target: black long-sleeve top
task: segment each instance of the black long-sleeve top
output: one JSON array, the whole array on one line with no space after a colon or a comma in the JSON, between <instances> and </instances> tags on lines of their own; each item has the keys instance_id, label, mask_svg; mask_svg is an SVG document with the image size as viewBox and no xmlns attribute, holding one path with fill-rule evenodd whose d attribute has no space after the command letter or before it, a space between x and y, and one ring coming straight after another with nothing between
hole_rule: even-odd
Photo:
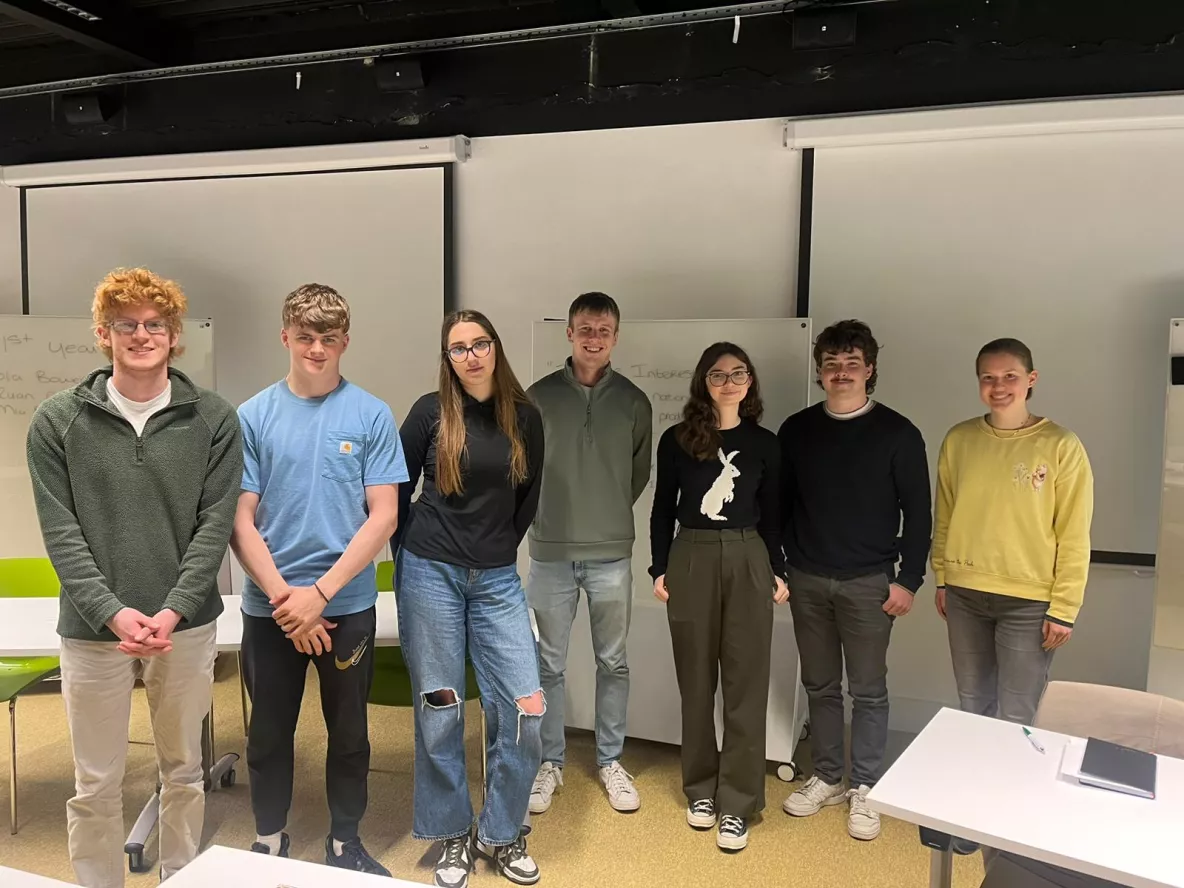
<instances>
[{"instance_id":1,"label":"black long-sleeve top","mask_svg":"<svg viewBox=\"0 0 1184 888\"><path fill-rule=\"evenodd\" d=\"M695 529L733 529L756 528L767 546L773 572L784 579L785 564L781 540L779 495L781 457L776 435L747 418L737 426L721 431L722 445L716 458L701 461L688 453L677 441L677 425L666 430L659 441L656 462L656 477L650 526L652 564L649 572L654 579L665 574L676 523L681 527Z\"/></svg>"},{"instance_id":2,"label":"black long-sleeve top","mask_svg":"<svg viewBox=\"0 0 1184 888\"><path fill-rule=\"evenodd\" d=\"M924 441L918 429L904 416L879 403L860 416L845 419L830 416L821 402L789 417L779 431L782 454L784 544L788 562L801 571L834 579L849 579L882 571L893 581L915 593L922 583L932 535L931 488Z\"/></svg>"},{"instance_id":3,"label":"black long-sleeve top","mask_svg":"<svg viewBox=\"0 0 1184 888\"><path fill-rule=\"evenodd\" d=\"M466 394L463 398L467 451L461 459L464 493L445 497L436 488L436 432L440 414L438 394L429 392L415 403L401 426L401 438L410 481L399 486L399 529L391 541L393 551L401 545L418 556L471 569L489 569L514 564L518 548L537 510L544 453L544 433L540 412L532 404L517 405L518 422L527 455L527 479L516 487L509 478L511 443L497 424L494 398L480 403ZM413 505L410 499L422 473L424 487Z\"/></svg>"}]
</instances>

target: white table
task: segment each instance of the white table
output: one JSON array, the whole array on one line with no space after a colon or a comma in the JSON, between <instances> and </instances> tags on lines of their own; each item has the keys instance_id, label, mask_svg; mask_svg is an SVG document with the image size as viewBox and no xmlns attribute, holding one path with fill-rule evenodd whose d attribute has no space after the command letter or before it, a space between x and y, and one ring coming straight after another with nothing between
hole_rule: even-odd
<instances>
[{"instance_id":1,"label":"white table","mask_svg":"<svg viewBox=\"0 0 1184 888\"><path fill-rule=\"evenodd\" d=\"M60 638L56 632L59 604L58 598L16 598L0 600L0 656L58 656L60 652ZM224 596L225 611L217 620L217 648L220 653L236 652L241 648L242 628L241 596ZM376 646L398 646L399 638L394 595L389 593L379 594L376 608L377 616Z\"/></svg>"},{"instance_id":2,"label":"white table","mask_svg":"<svg viewBox=\"0 0 1184 888\"><path fill-rule=\"evenodd\" d=\"M72 884L37 875L0 866L0 885L4 888L76 888Z\"/></svg>"},{"instance_id":3,"label":"white table","mask_svg":"<svg viewBox=\"0 0 1184 888\"><path fill-rule=\"evenodd\" d=\"M226 888L385 888L421 888L421 883L364 874L333 868L323 865L253 853L221 846L212 846L168 880L169 888L210 888L217 885Z\"/></svg>"},{"instance_id":4,"label":"white table","mask_svg":"<svg viewBox=\"0 0 1184 888\"><path fill-rule=\"evenodd\" d=\"M60 599L56 598L17 598L0 600L0 657L59 656L61 639L56 632ZM203 724L203 762L210 789L232 786L236 780L234 766L239 756L231 754L215 760L213 718L207 717ZM157 821L159 812L159 795L157 791L148 801L128 836L124 846L132 872L142 871L144 847ZM241 596L224 596L225 609L217 622L217 649L219 653L239 652L242 639ZM398 646L399 640L394 594L379 594L376 606L377 625L375 646ZM242 693L244 728L248 720L245 689ZM240 662L239 674L241 683L242 671Z\"/></svg>"},{"instance_id":5,"label":"white table","mask_svg":"<svg viewBox=\"0 0 1184 888\"><path fill-rule=\"evenodd\" d=\"M873 788L867 802L875 811L936 831L1135 888L1184 888L1184 855L1179 848L1184 829L1184 760L1159 756L1157 798L1149 800L1079 785L1059 776L1062 750L1071 737L1042 730L1033 731L1047 752L1043 756L1031 746L1018 725L943 708ZM950 886L952 860L949 850L932 850L930 886Z\"/></svg>"}]
</instances>

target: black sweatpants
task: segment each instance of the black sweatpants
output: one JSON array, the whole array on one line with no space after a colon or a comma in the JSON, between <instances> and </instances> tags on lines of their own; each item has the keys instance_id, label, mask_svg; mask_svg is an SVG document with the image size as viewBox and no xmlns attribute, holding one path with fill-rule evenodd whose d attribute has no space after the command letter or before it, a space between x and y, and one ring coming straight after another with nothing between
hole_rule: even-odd
<instances>
[{"instance_id":1,"label":"black sweatpants","mask_svg":"<svg viewBox=\"0 0 1184 888\"><path fill-rule=\"evenodd\" d=\"M684 792L689 802L714 799L719 813L749 818L764 808L766 722L769 691L775 581L766 544L755 530L703 530L683 528L672 545L666 577L667 607L677 679L682 700L682 739L681 756ZM721 750L716 743L715 696L722 676L724 737Z\"/></svg>"},{"instance_id":2,"label":"black sweatpants","mask_svg":"<svg viewBox=\"0 0 1184 888\"><path fill-rule=\"evenodd\" d=\"M345 842L358 836L358 826L367 806L367 785L370 757L367 706L373 675L373 652L376 621L375 609L328 619L338 626L329 632L333 650L316 657L300 653L273 619L243 615L242 657L245 682L252 704L246 751L256 829L259 835L272 835L285 829L292 798L294 759L294 740L310 659L318 671L322 711L329 735L325 774L332 838Z\"/></svg>"}]
</instances>

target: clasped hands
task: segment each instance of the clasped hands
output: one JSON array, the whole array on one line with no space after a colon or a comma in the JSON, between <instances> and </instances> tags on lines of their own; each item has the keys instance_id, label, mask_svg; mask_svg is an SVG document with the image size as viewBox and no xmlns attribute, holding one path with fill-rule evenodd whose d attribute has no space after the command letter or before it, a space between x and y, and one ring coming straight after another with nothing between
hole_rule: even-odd
<instances>
[{"instance_id":1,"label":"clasped hands","mask_svg":"<svg viewBox=\"0 0 1184 888\"><path fill-rule=\"evenodd\" d=\"M106 624L119 639L118 649L129 656L142 658L162 655L168 653L172 650L171 636L182 616L171 609L164 609L154 616L150 617L133 608L125 607L120 610Z\"/></svg>"},{"instance_id":2,"label":"clasped hands","mask_svg":"<svg viewBox=\"0 0 1184 888\"><path fill-rule=\"evenodd\" d=\"M320 655L333 649L329 631L338 625L323 618L322 614L327 603L315 586L289 586L269 599L274 609L273 618L299 651L309 655Z\"/></svg>"}]
</instances>

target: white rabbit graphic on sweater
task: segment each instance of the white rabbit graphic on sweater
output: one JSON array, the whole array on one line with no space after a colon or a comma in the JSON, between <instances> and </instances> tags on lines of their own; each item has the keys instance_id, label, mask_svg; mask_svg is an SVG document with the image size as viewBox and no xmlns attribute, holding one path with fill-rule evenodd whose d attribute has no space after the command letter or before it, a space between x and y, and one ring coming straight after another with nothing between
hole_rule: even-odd
<instances>
[{"instance_id":1,"label":"white rabbit graphic on sweater","mask_svg":"<svg viewBox=\"0 0 1184 888\"><path fill-rule=\"evenodd\" d=\"M733 451L726 456L720 447L718 454L722 467L721 472L704 496L701 502L701 514L715 521L727 521L726 517L721 514L724 504L732 502L734 498L734 479L740 476L740 471L732 462L740 451Z\"/></svg>"}]
</instances>

